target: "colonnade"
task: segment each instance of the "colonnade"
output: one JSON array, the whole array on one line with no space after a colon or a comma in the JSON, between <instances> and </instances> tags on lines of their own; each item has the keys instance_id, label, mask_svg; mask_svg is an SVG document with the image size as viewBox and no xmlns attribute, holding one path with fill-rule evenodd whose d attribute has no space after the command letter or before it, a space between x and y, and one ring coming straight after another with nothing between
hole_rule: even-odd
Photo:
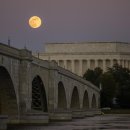
<instances>
[{"instance_id":1,"label":"colonnade","mask_svg":"<svg viewBox=\"0 0 130 130\"><path fill-rule=\"evenodd\" d=\"M84 76L83 75L86 71L88 69L92 69L92 70L97 67L98 67L102 68L104 72L106 71L108 67L112 67L114 64L118 63L118 64L123 66L121 67L129 68L130 70L130 60L118 59L119 60L115 59L91 59L87 60L83 59L76 59L72 60L68 59L66 60L53 60L51 61L56 61L58 64L60 66L66 69L67 69L72 72L80 76Z\"/></svg>"}]
</instances>

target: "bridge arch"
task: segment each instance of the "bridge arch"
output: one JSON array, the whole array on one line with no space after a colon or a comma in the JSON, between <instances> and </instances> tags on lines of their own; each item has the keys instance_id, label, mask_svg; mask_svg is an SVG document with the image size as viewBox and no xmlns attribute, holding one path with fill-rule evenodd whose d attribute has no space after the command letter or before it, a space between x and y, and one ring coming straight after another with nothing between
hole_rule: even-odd
<instances>
[{"instance_id":1,"label":"bridge arch","mask_svg":"<svg viewBox=\"0 0 130 130\"><path fill-rule=\"evenodd\" d=\"M92 108L96 108L97 107L96 98L95 94L93 94L92 99L91 106Z\"/></svg>"},{"instance_id":2,"label":"bridge arch","mask_svg":"<svg viewBox=\"0 0 130 130\"><path fill-rule=\"evenodd\" d=\"M48 111L47 102L47 100L45 88L43 82L40 77L40 75L39 77L38 75L34 77L32 81L32 97L31 108L35 110L46 112Z\"/></svg>"},{"instance_id":3,"label":"bridge arch","mask_svg":"<svg viewBox=\"0 0 130 130\"><path fill-rule=\"evenodd\" d=\"M60 81L58 84L58 109L67 109L67 102L65 89L63 83Z\"/></svg>"},{"instance_id":4,"label":"bridge arch","mask_svg":"<svg viewBox=\"0 0 130 130\"><path fill-rule=\"evenodd\" d=\"M10 75L8 71L5 67L1 66L0 67L0 115L8 115L10 117L16 115L18 115L18 108L16 95L13 82Z\"/></svg>"},{"instance_id":5,"label":"bridge arch","mask_svg":"<svg viewBox=\"0 0 130 130\"><path fill-rule=\"evenodd\" d=\"M89 101L88 92L89 91L85 90L83 98L83 109L88 109L89 107Z\"/></svg>"},{"instance_id":6,"label":"bridge arch","mask_svg":"<svg viewBox=\"0 0 130 130\"><path fill-rule=\"evenodd\" d=\"M79 93L77 87L75 86L72 92L71 101L71 108L74 109L79 109L80 107Z\"/></svg>"}]
</instances>

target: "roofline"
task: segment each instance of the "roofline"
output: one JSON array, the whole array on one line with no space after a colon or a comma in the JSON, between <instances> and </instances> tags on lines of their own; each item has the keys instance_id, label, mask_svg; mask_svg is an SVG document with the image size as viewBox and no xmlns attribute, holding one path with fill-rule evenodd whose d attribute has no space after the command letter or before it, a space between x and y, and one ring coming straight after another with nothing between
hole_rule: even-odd
<instances>
[{"instance_id":1,"label":"roofline","mask_svg":"<svg viewBox=\"0 0 130 130\"><path fill-rule=\"evenodd\" d=\"M52 43L54 42L50 43L44 43L48 45L51 44L88 44L101 43L110 43L117 44L115 43L119 44L117 43L126 44L130 44L130 42L126 42L114 41L109 41L111 42L107 41L104 42L100 41L102 42L98 41L94 41L96 42L59 42L55 43L57 42Z\"/></svg>"}]
</instances>

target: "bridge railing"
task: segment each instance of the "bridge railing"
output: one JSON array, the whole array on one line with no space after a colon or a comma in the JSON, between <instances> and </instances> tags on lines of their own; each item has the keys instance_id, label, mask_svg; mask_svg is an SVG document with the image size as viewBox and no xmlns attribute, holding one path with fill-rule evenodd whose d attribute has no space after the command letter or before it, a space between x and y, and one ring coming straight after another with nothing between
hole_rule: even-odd
<instances>
[{"instance_id":1,"label":"bridge railing","mask_svg":"<svg viewBox=\"0 0 130 130\"><path fill-rule=\"evenodd\" d=\"M49 62L45 60L42 60L38 58L33 56L32 59L32 63L39 66L44 67L49 69Z\"/></svg>"}]
</instances>

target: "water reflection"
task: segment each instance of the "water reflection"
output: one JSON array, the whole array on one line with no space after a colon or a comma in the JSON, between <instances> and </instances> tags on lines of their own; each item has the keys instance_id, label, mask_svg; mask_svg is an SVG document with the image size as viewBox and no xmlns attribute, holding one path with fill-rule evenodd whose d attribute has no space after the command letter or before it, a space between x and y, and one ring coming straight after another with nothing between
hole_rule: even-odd
<instances>
[{"instance_id":1,"label":"water reflection","mask_svg":"<svg viewBox=\"0 0 130 130\"><path fill-rule=\"evenodd\" d=\"M91 128L77 129L71 129L74 130L109 130L107 129L112 130L130 130L130 127L124 126L117 126L115 127L111 126L109 127L103 127L95 128Z\"/></svg>"},{"instance_id":2,"label":"water reflection","mask_svg":"<svg viewBox=\"0 0 130 130\"><path fill-rule=\"evenodd\" d=\"M83 119L79 119L68 122L53 122L51 123L47 126L27 126L13 127L7 130L130 130L130 115L103 115L105 116L88 117Z\"/></svg>"}]
</instances>

